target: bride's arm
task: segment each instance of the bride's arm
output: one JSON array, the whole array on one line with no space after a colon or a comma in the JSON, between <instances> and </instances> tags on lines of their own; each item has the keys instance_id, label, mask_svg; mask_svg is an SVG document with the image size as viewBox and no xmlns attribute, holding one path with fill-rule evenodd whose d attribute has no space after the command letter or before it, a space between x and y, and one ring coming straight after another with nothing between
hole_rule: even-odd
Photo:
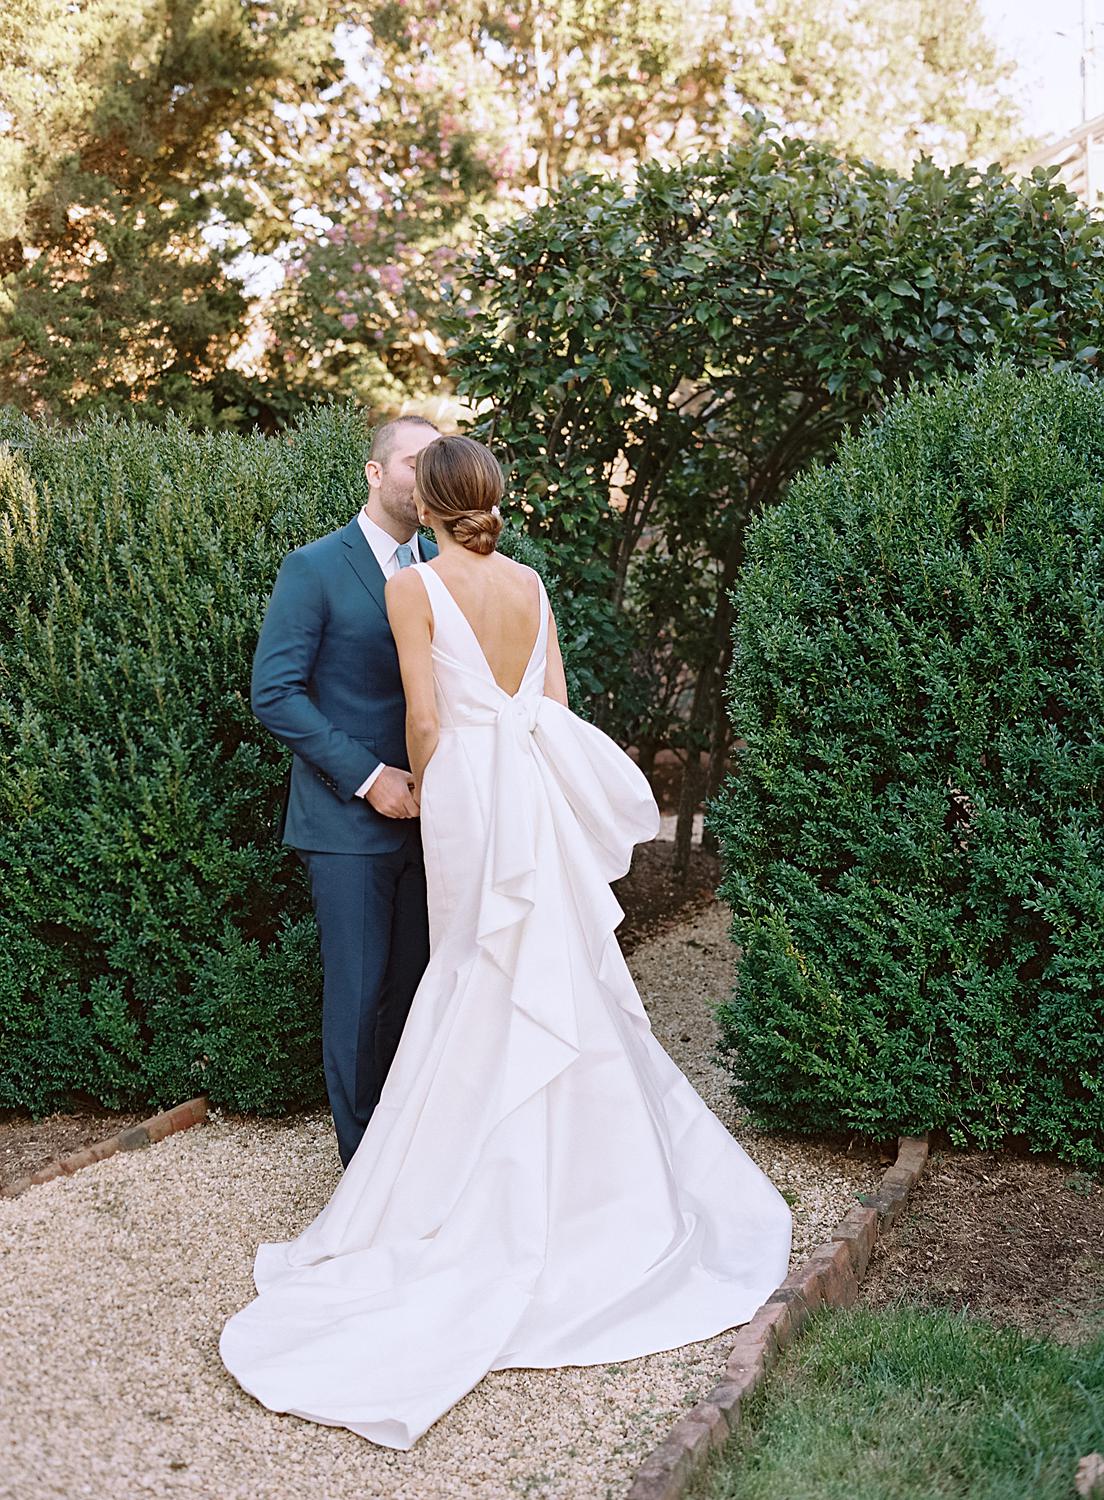
<instances>
[{"instance_id":1,"label":"bride's arm","mask_svg":"<svg viewBox=\"0 0 1104 1500\"><path fill-rule=\"evenodd\" d=\"M384 585L388 617L397 648L406 704L406 738L410 768L415 781L413 796L419 802L422 777L437 744L440 728L434 688L431 651L432 631L432 616L425 587L413 569L401 569Z\"/></svg>"},{"instance_id":2,"label":"bride's arm","mask_svg":"<svg viewBox=\"0 0 1104 1500\"><path fill-rule=\"evenodd\" d=\"M554 615L549 605L549 625L547 645L544 695L552 698L564 706L569 707L565 670L559 645Z\"/></svg>"}]
</instances>

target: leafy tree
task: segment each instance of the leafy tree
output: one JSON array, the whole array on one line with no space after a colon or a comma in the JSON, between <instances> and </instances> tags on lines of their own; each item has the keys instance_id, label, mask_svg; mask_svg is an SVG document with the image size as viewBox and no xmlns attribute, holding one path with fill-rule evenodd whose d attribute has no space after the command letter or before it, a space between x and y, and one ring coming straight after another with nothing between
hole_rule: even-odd
<instances>
[{"instance_id":1,"label":"leafy tree","mask_svg":"<svg viewBox=\"0 0 1104 1500\"><path fill-rule=\"evenodd\" d=\"M73 10L61 0L13 0L0 21L0 397L28 409L75 415L97 404L184 410L203 422L280 424L301 400L323 393L349 393L378 408L449 387L442 315L483 217L496 224L538 206L573 172L601 170L630 181L640 161L671 162L724 145L744 132L743 110L764 105L783 123L898 165L925 145L938 156L993 156L1009 145L1012 121L1001 87L1002 65L985 39L976 0L941 0L894 0L838 0L811 13L795 0L762 0L747 13L739 0L709 0L697 7L619 0L550 6L524 0L497 11L476 0L386 0L360 12L337 0L280 0L261 8L218 0L94 0ZM288 278L275 298L255 305L241 287L242 251L276 256Z\"/></svg>"},{"instance_id":2,"label":"leafy tree","mask_svg":"<svg viewBox=\"0 0 1104 1500\"><path fill-rule=\"evenodd\" d=\"M633 190L614 179L583 175L566 185L555 203L497 231L483 246L466 279L482 311L456 323L459 390L489 408L478 426L510 454L530 529L554 539L566 572L606 601L608 640L622 643L606 655L609 716L619 698L631 705L628 642L663 625L676 658L690 664L689 711L681 736L694 767L698 750L710 751L709 794L720 785L730 738L721 692L731 647L731 590L742 564L745 524L894 386L972 365L998 349L1030 365L1092 364L1101 312L1104 230L1063 187L1041 173L1020 185L997 170L941 169L924 159L907 178L755 126L746 143L675 168L647 165ZM686 854L691 811L703 788L693 773L688 778L679 837Z\"/></svg>"},{"instance_id":3,"label":"leafy tree","mask_svg":"<svg viewBox=\"0 0 1104 1500\"><path fill-rule=\"evenodd\" d=\"M987 31L985 13L975 0L827 0L812 7L788 0L758 0L741 28L741 58L735 86L745 101L785 126L789 133L814 138L846 154L861 155L905 173L922 154L947 167L960 161L979 166L1019 156L1025 143L1019 111L1012 94L1014 63L1001 55Z\"/></svg>"},{"instance_id":4,"label":"leafy tree","mask_svg":"<svg viewBox=\"0 0 1104 1500\"><path fill-rule=\"evenodd\" d=\"M338 63L317 23L327 16L323 0L279 0L265 9L204 0L178 5L169 0L94 0L77 8L56 0L17 0L0 15L0 102L9 128L0 141L0 396L28 410L70 415L143 403L212 422L241 399L245 382L226 366L244 332L247 298L228 268L258 213L225 159L226 131L278 119L272 112L281 94L333 74Z\"/></svg>"},{"instance_id":5,"label":"leafy tree","mask_svg":"<svg viewBox=\"0 0 1104 1500\"><path fill-rule=\"evenodd\" d=\"M503 11L476 0L384 0L340 43L351 67L320 108L304 102L296 123L315 174L314 192L300 191L334 222L304 235L274 307L272 357L277 378L303 390L349 391L382 404L447 387L450 372L442 330L442 309L484 218L494 225L548 201L575 171L602 171L631 182L641 162L671 163L721 147L745 133L743 115L750 105L797 132L905 169L924 148L938 161L989 161L1019 145L1015 112L1004 89L1008 68L987 39L977 0L841 0L811 9L795 0L713 0L692 9L669 0L590 0L551 7L536 0L516 0Z\"/></svg>"}]
</instances>

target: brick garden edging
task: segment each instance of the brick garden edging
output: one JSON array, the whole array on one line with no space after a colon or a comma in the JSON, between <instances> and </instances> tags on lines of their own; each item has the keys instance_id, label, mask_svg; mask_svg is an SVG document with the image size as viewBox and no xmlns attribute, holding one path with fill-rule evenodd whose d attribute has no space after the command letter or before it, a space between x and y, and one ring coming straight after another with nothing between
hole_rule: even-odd
<instances>
[{"instance_id":1,"label":"brick garden edging","mask_svg":"<svg viewBox=\"0 0 1104 1500\"><path fill-rule=\"evenodd\" d=\"M854 1304L874 1246L881 1233L895 1223L926 1164L929 1147L926 1137L899 1137L897 1160L884 1174L876 1192L851 1208L828 1240L816 1246L802 1266L790 1274L740 1330L727 1361L725 1379L706 1397L675 1423L667 1437L638 1468L625 1500L680 1500L688 1484L711 1451L722 1445L739 1424L742 1404L761 1384L783 1349L800 1335L813 1312L823 1306L843 1308Z\"/></svg>"},{"instance_id":2,"label":"brick garden edging","mask_svg":"<svg viewBox=\"0 0 1104 1500\"><path fill-rule=\"evenodd\" d=\"M33 1173L14 1180L0 1188L0 1196L8 1198L17 1197L34 1185L74 1172L121 1151L138 1149L203 1121L207 1115L207 1096L199 1096L148 1118L140 1123L72 1153L54 1159Z\"/></svg>"}]
</instances>

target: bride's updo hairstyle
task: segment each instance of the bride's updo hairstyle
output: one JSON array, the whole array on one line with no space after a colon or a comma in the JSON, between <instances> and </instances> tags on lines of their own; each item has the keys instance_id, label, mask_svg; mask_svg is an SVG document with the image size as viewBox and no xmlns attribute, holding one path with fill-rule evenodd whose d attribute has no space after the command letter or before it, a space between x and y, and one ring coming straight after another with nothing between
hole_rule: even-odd
<instances>
[{"instance_id":1,"label":"bride's updo hairstyle","mask_svg":"<svg viewBox=\"0 0 1104 1500\"><path fill-rule=\"evenodd\" d=\"M443 527L455 541L469 550L485 556L493 551L502 527L498 504L505 488L501 466L486 446L462 434L439 437L418 452L415 477L417 495L429 513L434 528Z\"/></svg>"}]
</instances>

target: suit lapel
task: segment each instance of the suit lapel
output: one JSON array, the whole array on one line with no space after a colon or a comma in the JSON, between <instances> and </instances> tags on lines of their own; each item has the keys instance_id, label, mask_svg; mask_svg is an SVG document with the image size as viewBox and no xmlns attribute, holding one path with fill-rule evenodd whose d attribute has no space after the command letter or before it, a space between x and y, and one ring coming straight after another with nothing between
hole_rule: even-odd
<instances>
[{"instance_id":1,"label":"suit lapel","mask_svg":"<svg viewBox=\"0 0 1104 1500\"><path fill-rule=\"evenodd\" d=\"M355 516L343 530L342 539L348 550L348 559L355 573L386 618L386 607L384 594L385 578L371 548Z\"/></svg>"},{"instance_id":2,"label":"suit lapel","mask_svg":"<svg viewBox=\"0 0 1104 1500\"><path fill-rule=\"evenodd\" d=\"M374 553L355 516L343 530L342 536L352 568L386 618L386 607L384 591L385 579ZM439 550L433 541L419 533L419 551L422 558L428 560L436 556Z\"/></svg>"}]
</instances>

